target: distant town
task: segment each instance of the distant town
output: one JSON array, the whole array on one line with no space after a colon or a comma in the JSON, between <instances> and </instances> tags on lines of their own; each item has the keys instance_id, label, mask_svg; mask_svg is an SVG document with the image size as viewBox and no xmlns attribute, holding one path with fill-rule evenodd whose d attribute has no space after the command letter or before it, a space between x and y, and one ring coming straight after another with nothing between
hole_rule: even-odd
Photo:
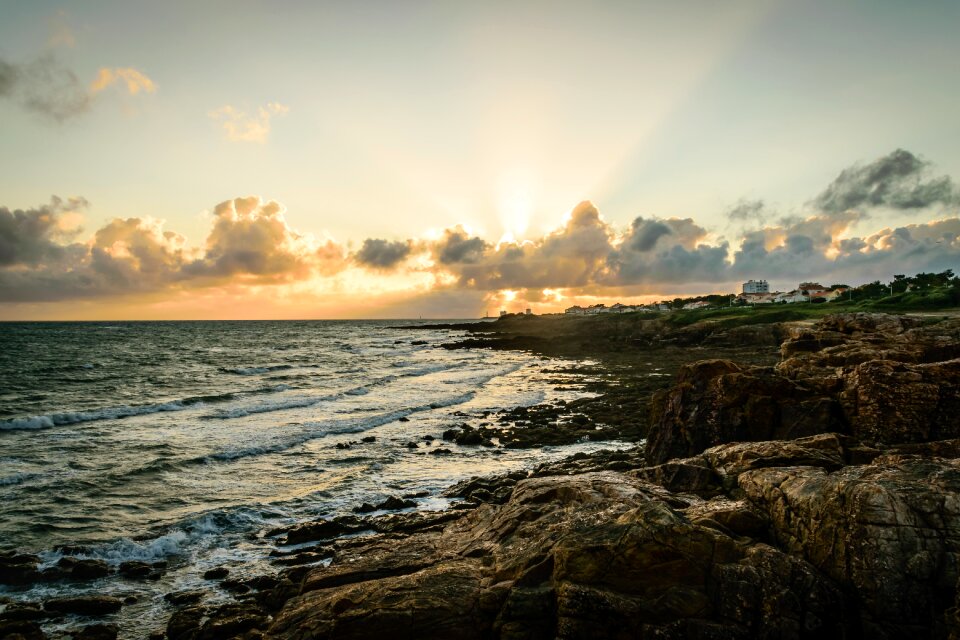
<instances>
[{"instance_id":1,"label":"distant town","mask_svg":"<svg viewBox=\"0 0 960 640\"><path fill-rule=\"evenodd\" d=\"M895 275L892 281L886 284L876 281L855 287L842 284L823 285L817 282L800 282L795 289L786 292L771 291L768 279L748 280L741 284L741 293L715 294L661 301L644 305L628 305L617 302L611 305L597 304L585 307L577 305L566 308L563 312L568 315L589 315L613 313L659 313L680 310L691 310L739 306L807 303L853 302L884 299L890 302L922 307L927 306L935 307L960 305L960 278L956 277L951 269L938 273L920 273L914 276ZM524 310L524 315L532 315L532 309ZM506 310L500 312L501 316L510 315Z\"/></svg>"}]
</instances>

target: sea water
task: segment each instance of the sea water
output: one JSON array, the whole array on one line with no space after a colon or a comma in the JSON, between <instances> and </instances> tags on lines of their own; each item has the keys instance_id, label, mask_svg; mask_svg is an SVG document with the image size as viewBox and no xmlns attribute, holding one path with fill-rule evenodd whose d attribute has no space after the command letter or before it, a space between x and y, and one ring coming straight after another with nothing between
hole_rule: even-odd
<instances>
[{"instance_id":1,"label":"sea water","mask_svg":"<svg viewBox=\"0 0 960 640\"><path fill-rule=\"evenodd\" d=\"M169 569L160 581L140 582L114 576L83 584L48 583L24 588L0 587L0 595L21 601L90 593L137 597L117 618L123 637L142 637L162 626L170 611L162 597L169 591L204 588L225 599L202 575L208 568L226 566L234 577L276 572L268 557L276 542L262 534L275 527L346 514L363 502L376 503L388 496L421 493L415 509L436 510L449 507L443 488L468 477L525 468L578 452L621 446L608 442L522 450L457 446L438 438L445 429L504 409L583 396L574 384L557 388L551 370L567 364L521 352L443 349L441 343L456 341L464 332L442 328L412 328L422 322L378 321L261 321L249 322L0 323L0 549L38 553L49 566L65 555L102 559L115 566L124 560L168 561ZM450 455L429 455L440 446L452 450Z\"/></svg>"}]
</instances>

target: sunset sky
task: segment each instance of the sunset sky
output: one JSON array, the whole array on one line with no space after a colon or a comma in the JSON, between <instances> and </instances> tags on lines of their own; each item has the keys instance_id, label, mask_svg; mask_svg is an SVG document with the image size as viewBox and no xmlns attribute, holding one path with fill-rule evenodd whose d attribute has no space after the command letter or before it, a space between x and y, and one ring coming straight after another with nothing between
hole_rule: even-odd
<instances>
[{"instance_id":1,"label":"sunset sky","mask_svg":"<svg viewBox=\"0 0 960 640\"><path fill-rule=\"evenodd\" d=\"M960 4L954 1L546 2L61 2L0 0L0 319L475 317L498 309L556 311L575 303L646 301L679 295L735 291L746 278L764 278L786 291L802 280L856 284L902 273L960 268L960 81Z\"/></svg>"}]
</instances>

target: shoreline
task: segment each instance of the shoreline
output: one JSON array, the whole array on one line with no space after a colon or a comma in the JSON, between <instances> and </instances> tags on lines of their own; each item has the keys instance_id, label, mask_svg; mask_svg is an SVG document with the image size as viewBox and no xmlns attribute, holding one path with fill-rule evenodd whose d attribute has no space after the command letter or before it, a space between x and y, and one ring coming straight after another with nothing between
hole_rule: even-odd
<instances>
[{"instance_id":1,"label":"shoreline","mask_svg":"<svg viewBox=\"0 0 960 640\"><path fill-rule=\"evenodd\" d=\"M735 637L757 633L805 637L824 635L899 637L909 629L939 636L960 626L942 592L957 593L948 558L960 557L950 536L960 533L960 515L941 501L960 498L960 433L949 417L958 405L960 325L955 319L930 325L910 318L860 314L822 321L737 330L705 347L686 348L676 345L703 328L664 334L655 343L639 344L634 333L581 334L506 325L481 341L491 349L520 348L543 355L591 357L591 391L600 394L562 412L583 416L583 425L568 421L560 436L564 441L599 425L641 444L624 450L576 455L523 472L478 477L455 484L442 493L455 502L448 511L357 515L304 523L270 532L280 540L278 574L220 584L237 595L232 605L203 604L203 594L184 595L165 630L167 638L354 637L391 633L396 637L615 637L625 628L638 635ZM938 550L919 580L882 567L914 563L900 539L865 554L863 561L907 591L900 600L867 579L868 573L835 564L837 550L805 528L795 532L792 522L825 515L802 506L811 493L788 493L796 481L824 500L836 490L870 497L880 486L894 506L884 511L850 511L850 505L826 503L829 526L851 532L847 545L869 544L865 530L921 517L912 501L920 490L939 503L944 530L925 533ZM529 436L514 446L533 446L559 424L557 407L539 406L509 418ZM496 425L462 430L450 437L496 437ZM669 375L642 377L635 371L638 362L653 362ZM932 385L941 389L918 406L911 398ZM918 601L936 609L936 615L915 615ZM922 479L933 472L943 481L924 490ZM869 403L899 410L893 419ZM468 337L463 346L481 346Z\"/></svg>"}]
</instances>

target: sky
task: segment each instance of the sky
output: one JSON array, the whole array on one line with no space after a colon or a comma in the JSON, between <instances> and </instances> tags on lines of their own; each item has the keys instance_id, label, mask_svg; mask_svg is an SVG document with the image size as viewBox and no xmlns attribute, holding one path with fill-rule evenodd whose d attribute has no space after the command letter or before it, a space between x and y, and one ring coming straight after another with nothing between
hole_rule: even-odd
<instances>
[{"instance_id":1,"label":"sky","mask_svg":"<svg viewBox=\"0 0 960 640\"><path fill-rule=\"evenodd\" d=\"M960 125L955 106L960 103L960 4L952 1L838 1L424 2L92 1L80 3L0 1L0 319L104 319L474 317L504 309L550 312L575 304L651 301L683 295L737 291L746 278L766 278L776 290L791 290L801 281L856 284L911 273L960 268Z\"/></svg>"}]
</instances>

